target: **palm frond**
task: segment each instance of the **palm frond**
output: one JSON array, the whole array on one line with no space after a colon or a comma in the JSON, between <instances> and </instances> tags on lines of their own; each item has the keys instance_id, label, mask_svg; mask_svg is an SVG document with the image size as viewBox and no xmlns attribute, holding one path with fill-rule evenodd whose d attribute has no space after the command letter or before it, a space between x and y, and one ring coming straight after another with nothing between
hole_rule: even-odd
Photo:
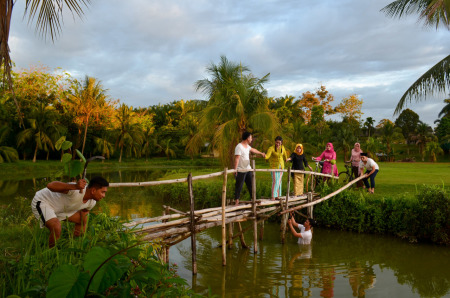
<instances>
[{"instance_id":1,"label":"palm frond","mask_svg":"<svg viewBox=\"0 0 450 298\"><path fill-rule=\"evenodd\" d=\"M387 16L392 17L396 17L400 18L404 16L415 14L419 15L419 20L423 20L425 26L435 26L436 30L441 24L448 29L450 29L450 1L446 0L398 0L393 2L381 9Z\"/></svg>"},{"instance_id":2,"label":"palm frond","mask_svg":"<svg viewBox=\"0 0 450 298\"><path fill-rule=\"evenodd\" d=\"M416 102L423 100L428 96L437 93L441 93L446 91L446 89L450 89L450 55L449 55L443 59L436 64L430 69L426 72L417 80L413 83L403 95L398 103L396 108L394 114L398 114L405 107L407 102L411 102L414 98Z\"/></svg>"},{"instance_id":3,"label":"palm frond","mask_svg":"<svg viewBox=\"0 0 450 298\"><path fill-rule=\"evenodd\" d=\"M36 31L40 32L42 36L50 35L51 39L54 40L60 34L63 21L63 7L66 6L74 16L76 15L81 18L83 15L83 6L89 7L88 6L92 0L26 0L26 4L24 16L28 13L28 23L32 22L36 17L37 13L36 26Z\"/></svg>"}]
</instances>

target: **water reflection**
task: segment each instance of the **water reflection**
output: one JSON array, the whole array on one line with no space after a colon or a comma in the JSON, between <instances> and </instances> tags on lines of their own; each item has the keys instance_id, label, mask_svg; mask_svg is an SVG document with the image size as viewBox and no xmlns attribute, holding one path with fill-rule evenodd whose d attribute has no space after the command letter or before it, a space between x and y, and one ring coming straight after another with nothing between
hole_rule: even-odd
<instances>
[{"instance_id":1,"label":"water reflection","mask_svg":"<svg viewBox=\"0 0 450 298\"><path fill-rule=\"evenodd\" d=\"M279 244L279 225L266 224L264 241L259 242L260 250L258 254L253 254L252 249L241 249L236 242L233 250L227 250L227 266L221 267L220 229L209 230L199 235L197 244L198 276L191 283L196 291L206 294L211 286L212 293L226 297L261 296L280 297L444 297L450 294L450 253L448 248L429 245L413 245L399 239L377 235L368 235L316 229L313 239L313 245L308 247L296 244L296 239L289 237L285 245ZM180 275L191 281L191 264L190 239L171 249L171 262L180 263ZM252 234L247 234L246 239L247 244L252 245Z\"/></svg>"},{"instance_id":2,"label":"water reflection","mask_svg":"<svg viewBox=\"0 0 450 298\"><path fill-rule=\"evenodd\" d=\"M369 235L319 229L314 230L313 246L300 246L290 234L285 245L280 245L280 233L278 225L265 223L264 240L259 242L259 253L255 255L252 251L253 235L247 232L244 239L251 249L241 249L239 243L235 241L233 249L227 251L227 266L222 266L220 243L221 228L207 230L197 236L197 245L198 275L193 279L191 272L191 261L190 238L170 249L170 261L179 264L179 275L192 283L195 290L206 295L210 286L213 293L224 297L262 296L287 297L440 297L450 296L450 252L448 248L431 245L414 245L396 238L377 235ZM105 200L112 215L128 219L163 215L162 200L154 195L151 188L143 187L111 188ZM44 187L47 181L46 177L16 181L0 181L0 202L11 202L13 197L21 195L31 199L36 188ZM166 173L166 169L135 171L109 171L88 174L88 178L98 175L102 175L111 182L134 182L156 180L160 178Z\"/></svg>"}]
</instances>

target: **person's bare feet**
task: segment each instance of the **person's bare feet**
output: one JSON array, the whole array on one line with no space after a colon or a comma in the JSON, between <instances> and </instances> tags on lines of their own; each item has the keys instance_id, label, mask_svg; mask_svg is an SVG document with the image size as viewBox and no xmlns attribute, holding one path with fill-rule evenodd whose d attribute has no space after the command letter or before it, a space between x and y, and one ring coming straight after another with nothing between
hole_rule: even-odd
<instances>
[{"instance_id":1,"label":"person's bare feet","mask_svg":"<svg viewBox=\"0 0 450 298\"><path fill-rule=\"evenodd\" d=\"M235 206L238 206L239 204L239 200L235 200Z\"/></svg>"}]
</instances>

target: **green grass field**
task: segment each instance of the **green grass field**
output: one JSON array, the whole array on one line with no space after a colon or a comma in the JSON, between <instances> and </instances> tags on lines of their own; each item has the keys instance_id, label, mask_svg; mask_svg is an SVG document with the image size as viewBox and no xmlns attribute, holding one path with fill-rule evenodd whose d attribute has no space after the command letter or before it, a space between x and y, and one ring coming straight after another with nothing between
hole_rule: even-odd
<instances>
[{"instance_id":1,"label":"green grass field","mask_svg":"<svg viewBox=\"0 0 450 298\"><path fill-rule=\"evenodd\" d=\"M450 189L450 163L442 163L414 162L407 163L401 162L379 162L380 170L376 179L376 191L375 196L393 196L408 193L414 194L417 187L425 184L443 185L446 189ZM93 171L109 170L110 171L128 169L126 170L152 168L157 168L174 169L165 177L160 178L165 179L183 178L186 177L188 172L192 172L193 176L216 172L223 170L219 163L216 159L198 159L168 160L164 158L158 158L147 161L143 160L130 160L119 163L116 161L109 161L103 162L97 161L90 164L88 170ZM25 179L43 177L47 176L61 168L61 163L57 161L39 161L35 164L30 161L20 161L16 163L6 163L0 164L0 180L13 179ZM268 168L268 163L259 158L256 161L256 168ZM257 173L257 179L270 180L270 173ZM343 162L338 162L338 168L340 172L345 169ZM287 174L282 177L286 180Z\"/></svg>"}]
</instances>

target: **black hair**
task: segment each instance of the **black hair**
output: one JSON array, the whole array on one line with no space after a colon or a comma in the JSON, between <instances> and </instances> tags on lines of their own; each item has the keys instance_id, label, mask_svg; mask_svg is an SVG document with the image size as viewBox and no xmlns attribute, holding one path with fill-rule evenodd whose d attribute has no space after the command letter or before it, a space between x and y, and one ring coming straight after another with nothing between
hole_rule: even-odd
<instances>
[{"instance_id":1,"label":"black hair","mask_svg":"<svg viewBox=\"0 0 450 298\"><path fill-rule=\"evenodd\" d=\"M99 176L95 176L97 177L94 177L89 181L88 188L94 188L98 189L103 187L107 187L109 186L109 182L104 178Z\"/></svg>"},{"instance_id":2,"label":"black hair","mask_svg":"<svg viewBox=\"0 0 450 298\"><path fill-rule=\"evenodd\" d=\"M317 222L313 219L312 218L308 218L308 222L309 221L311 227L316 227L317 226Z\"/></svg>"},{"instance_id":3,"label":"black hair","mask_svg":"<svg viewBox=\"0 0 450 298\"><path fill-rule=\"evenodd\" d=\"M247 131L246 131L244 132L243 132L242 136L242 140L246 140L253 134Z\"/></svg>"},{"instance_id":4,"label":"black hair","mask_svg":"<svg viewBox=\"0 0 450 298\"><path fill-rule=\"evenodd\" d=\"M275 139L275 143L277 141L281 141L282 143L283 140L281 136L277 136ZM283 148L282 146L281 149L281 153L283 153L283 150L282 152Z\"/></svg>"}]
</instances>

